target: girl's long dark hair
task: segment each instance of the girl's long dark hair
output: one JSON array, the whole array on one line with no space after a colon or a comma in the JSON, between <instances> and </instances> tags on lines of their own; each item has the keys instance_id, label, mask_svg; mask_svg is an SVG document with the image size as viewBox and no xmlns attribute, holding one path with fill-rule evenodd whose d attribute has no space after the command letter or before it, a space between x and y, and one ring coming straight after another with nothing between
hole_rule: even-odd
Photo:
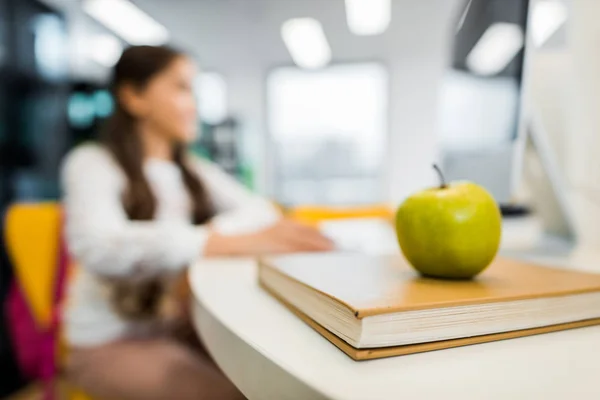
<instances>
[{"instance_id":1,"label":"girl's long dark hair","mask_svg":"<svg viewBox=\"0 0 600 400\"><path fill-rule=\"evenodd\" d=\"M115 112L107 122L101 137L102 142L111 153L126 175L128 182L127 190L123 195L124 207L130 219L135 220L152 220L156 210L156 201L148 182L143 172L143 150L139 135L136 131L136 121L134 116L129 113L120 101L118 94L120 88L127 83L137 89L142 90L153 77L169 66L171 62L184 54L165 46L135 46L125 50L115 67L112 87L115 99ZM180 145L173 148L173 161L179 168L182 174L183 180L192 201L192 219L195 224L205 223L213 214L212 207L202 183L186 162L185 147Z\"/></svg>"},{"instance_id":2,"label":"girl's long dark hair","mask_svg":"<svg viewBox=\"0 0 600 400\"><path fill-rule=\"evenodd\" d=\"M125 85L131 85L134 89L143 90L150 80L165 69L177 58L183 56L181 52L165 46L134 46L125 50L115 66L112 87L115 100L115 111L106 124L101 136L101 142L112 155L123 171L127 179L127 186L122 198L124 208L130 220L152 220L156 214L157 202L143 171L144 154L140 136L137 131L137 120L126 108L119 97L120 89ZM142 283L130 283L126 281L111 281L111 299L117 312L129 319L142 319L157 316L165 289L159 278ZM182 178L191 200L192 208L191 222L202 225L213 216L213 208L203 184L188 164L184 145L174 145L172 159L181 172Z\"/></svg>"}]
</instances>

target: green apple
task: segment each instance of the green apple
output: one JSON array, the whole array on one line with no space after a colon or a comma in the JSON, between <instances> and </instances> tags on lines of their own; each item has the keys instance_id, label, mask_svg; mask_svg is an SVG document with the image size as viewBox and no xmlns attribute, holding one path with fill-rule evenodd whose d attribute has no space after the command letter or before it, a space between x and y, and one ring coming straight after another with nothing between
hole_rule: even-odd
<instances>
[{"instance_id":1,"label":"green apple","mask_svg":"<svg viewBox=\"0 0 600 400\"><path fill-rule=\"evenodd\" d=\"M441 186L416 193L405 200L398 209L396 215L396 230L399 244L404 255L416 270L426 276L451 279L466 279L471 278L483 271L491 262L497 253L500 244L502 220L499 208L493 197L481 186L468 182L457 182L446 185L442 174L438 167L434 166L441 178Z\"/></svg>"}]
</instances>

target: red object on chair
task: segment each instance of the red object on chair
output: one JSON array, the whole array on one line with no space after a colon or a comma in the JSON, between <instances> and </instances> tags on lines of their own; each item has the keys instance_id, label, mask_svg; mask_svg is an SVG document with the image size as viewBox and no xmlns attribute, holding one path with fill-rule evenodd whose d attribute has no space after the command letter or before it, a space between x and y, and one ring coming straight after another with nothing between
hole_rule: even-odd
<instances>
[{"instance_id":1,"label":"red object on chair","mask_svg":"<svg viewBox=\"0 0 600 400\"><path fill-rule=\"evenodd\" d=\"M44 399L50 400L54 398L53 382L58 370L58 361L57 346L60 336L60 306L63 295L69 262L68 255L62 236L62 214L59 204L45 203L41 204L18 204L11 207L7 214L5 223L7 248L9 257L15 270L15 280L6 300L5 309L18 365L28 378L41 380L45 384Z\"/></svg>"}]
</instances>

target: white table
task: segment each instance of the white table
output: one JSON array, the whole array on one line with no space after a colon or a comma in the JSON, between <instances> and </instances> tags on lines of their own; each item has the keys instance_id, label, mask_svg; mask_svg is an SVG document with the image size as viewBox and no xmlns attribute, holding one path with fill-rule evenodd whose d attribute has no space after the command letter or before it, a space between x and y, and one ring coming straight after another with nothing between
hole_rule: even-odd
<instances>
[{"instance_id":1,"label":"white table","mask_svg":"<svg viewBox=\"0 0 600 400\"><path fill-rule=\"evenodd\" d=\"M249 399L291 399L308 400L313 399L366 400L389 399L567 399L600 399L600 327L593 327L427 353L371 361L355 362L294 316L256 285L256 265L252 260L231 259L198 262L189 273L194 294L194 322L208 349L224 372ZM556 263L587 265L598 260L596 253L577 252L569 258L555 259Z\"/></svg>"}]
</instances>

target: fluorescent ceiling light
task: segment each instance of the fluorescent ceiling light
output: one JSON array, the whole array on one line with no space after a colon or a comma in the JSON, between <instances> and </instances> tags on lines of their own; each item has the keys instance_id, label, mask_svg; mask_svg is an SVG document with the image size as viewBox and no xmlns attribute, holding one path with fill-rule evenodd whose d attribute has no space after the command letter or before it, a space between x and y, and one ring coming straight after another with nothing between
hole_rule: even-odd
<instances>
[{"instance_id":1,"label":"fluorescent ceiling light","mask_svg":"<svg viewBox=\"0 0 600 400\"><path fill-rule=\"evenodd\" d=\"M391 0L345 0L347 21L350 31L357 35L375 35L383 33L389 26L391 18Z\"/></svg>"},{"instance_id":2,"label":"fluorescent ceiling light","mask_svg":"<svg viewBox=\"0 0 600 400\"><path fill-rule=\"evenodd\" d=\"M113 67L117 62L123 50L123 47L119 39L113 35L107 34L100 34L92 37L88 46L86 46L86 56L100 65L107 67Z\"/></svg>"},{"instance_id":3,"label":"fluorescent ceiling light","mask_svg":"<svg viewBox=\"0 0 600 400\"><path fill-rule=\"evenodd\" d=\"M531 24L532 39L535 46L542 46L565 22L568 15L567 8L563 2L558 0L544 0L536 3L533 10Z\"/></svg>"},{"instance_id":4,"label":"fluorescent ceiling light","mask_svg":"<svg viewBox=\"0 0 600 400\"><path fill-rule=\"evenodd\" d=\"M331 49L328 43L321 25L317 20L310 18L300 18L296 19L291 19L283 23L281 30L282 37L294 62L301 68L313 69L320 68L328 64L331 59Z\"/></svg>"},{"instance_id":5,"label":"fluorescent ceiling light","mask_svg":"<svg viewBox=\"0 0 600 400\"><path fill-rule=\"evenodd\" d=\"M85 12L116 33L132 45L160 45L166 43L169 38L168 30L145 13L128 0L84 0L82 7Z\"/></svg>"},{"instance_id":6,"label":"fluorescent ceiling light","mask_svg":"<svg viewBox=\"0 0 600 400\"><path fill-rule=\"evenodd\" d=\"M524 43L523 31L519 25L507 23L496 23L489 26L470 52L466 59L466 64L469 69L475 73L481 75L493 75L502 71L511 61L521 49Z\"/></svg>"}]
</instances>

